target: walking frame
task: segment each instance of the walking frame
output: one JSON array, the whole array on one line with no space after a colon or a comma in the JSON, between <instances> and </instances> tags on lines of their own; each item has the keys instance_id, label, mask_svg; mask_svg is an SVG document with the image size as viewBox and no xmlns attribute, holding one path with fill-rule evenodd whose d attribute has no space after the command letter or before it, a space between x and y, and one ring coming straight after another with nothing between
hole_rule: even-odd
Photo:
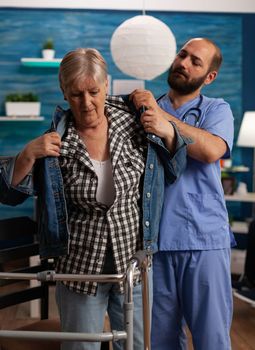
<instances>
[{"instance_id":1,"label":"walking frame","mask_svg":"<svg viewBox=\"0 0 255 350\"><path fill-rule=\"evenodd\" d=\"M149 290L148 271L150 262L150 258L145 251L138 251L129 262L126 273L122 274L104 275L90 275L68 274L58 274L50 270L37 273L16 273L0 272L0 279L4 279L37 280L42 282L47 281L80 281L117 283L124 282L124 330L98 333L58 332L27 331L15 330L0 330L0 338L9 338L39 340L80 341L83 342L107 342L112 341L125 340L125 350L133 350L133 316L134 312L133 289L133 285L134 279L140 275L141 279L142 296L143 304L143 318L144 340L144 350L150 350L150 317L149 294Z\"/></svg>"}]
</instances>

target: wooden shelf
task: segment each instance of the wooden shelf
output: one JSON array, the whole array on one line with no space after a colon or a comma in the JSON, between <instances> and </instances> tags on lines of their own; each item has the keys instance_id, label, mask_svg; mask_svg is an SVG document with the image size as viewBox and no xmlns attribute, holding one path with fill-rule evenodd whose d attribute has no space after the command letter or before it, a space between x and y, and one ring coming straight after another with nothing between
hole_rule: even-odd
<instances>
[{"instance_id":1,"label":"wooden shelf","mask_svg":"<svg viewBox=\"0 0 255 350\"><path fill-rule=\"evenodd\" d=\"M234 167L226 168L221 168L221 172L230 173L239 173L248 172L251 170L248 167L244 166L232 166Z\"/></svg>"},{"instance_id":2,"label":"wooden shelf","mask_svg":"<svg viewBox=\"0 0 255 350\"><path fill-rule=\"evenodd\" d=\"M255 203L255 192L248 192L248 193L240 195L241 194L225 195L225 200L228 201L233 201L248 202Z\"/></svg>"},{"instance_id":3,"label":"wooden shelf","mask_svg":"<svg viewBox=\"0 0 255 350\"><path fill-rule=\"evenodd\" d=\"M42 116L37 116L39 117L33 116L21 116L17 117L13 116L0 116L0 122L4 122L9 121L14 122L27 121L32 122L39 121L43 121L44 119L44 117Z\"/></svg>"},{"instance_id":4,"label":"wooden shelf","mask_svg":"<svg viewBox=\"0 0 255 350\"><path fill-rule=\"evenodd\" d=\"M237 221L233 221L231 224L231 228L234 233L247 234L248 232L248 224L247 222Z\"/></svg>"},{"instance_id":5,"label":"wooden shelf","mask_svg":"<svg viewBox=\"0 0 255 350\"><path fill-rule=\"evenodd\" d=\"M39 67L44 68L42 67L49 68L58 68L62 59L60 57L59 59L57 58L48 60L41 58L21 58L21 63L23 66L30 67Z\"/></svg>"}]
</instances>

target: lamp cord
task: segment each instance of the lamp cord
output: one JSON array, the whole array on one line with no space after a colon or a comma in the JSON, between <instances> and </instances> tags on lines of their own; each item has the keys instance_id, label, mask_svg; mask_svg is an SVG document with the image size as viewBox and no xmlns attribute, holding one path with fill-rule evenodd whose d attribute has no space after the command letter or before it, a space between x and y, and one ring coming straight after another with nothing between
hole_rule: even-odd
<instances>
[{"instance_id":1,"label":"lamp cord","mask_svg":"<svg viewBox=\"0 0 255 350\"><path fill-rule=\"evenodd\" d=\"M145 0L143 0L143 5L142 14L145 15Z\"/></svg>"}]
</instances>

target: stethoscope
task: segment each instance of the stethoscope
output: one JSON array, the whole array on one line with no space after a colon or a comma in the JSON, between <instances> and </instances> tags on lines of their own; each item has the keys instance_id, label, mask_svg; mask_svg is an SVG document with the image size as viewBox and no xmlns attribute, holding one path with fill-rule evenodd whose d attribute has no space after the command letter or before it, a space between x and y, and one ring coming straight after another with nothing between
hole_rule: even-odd
<instances>
[{"instance_id":1,"label":"stethoscope","mask_svg":"<svg viewBox=\"0 0 255 350\"><path fill-rule=\"evenodd\" d=\"M201 119L202 112L201 107L203 100L203 96L201 95L200 94L199 99L197 106L193 107L192 107L186 111L182 117L179 119L183 122L195 127L198 127L199 123ZM159 100L165 96L165 94L157 99L157 102L159 102Z\"/></svg>"},{"instance_id":2,"label":"stethoscope","mask_svg":"<svg viewBox=\"0 0 255 350\"><path fill-rule=\"evenodd\" d=\"M198 103L196 107L192 107L184 113L184 114L181 118L181 120L185 123L187 123L192 126L197 127L198 127L201 117L202 113L201 108L200 108L203 101L203 96L201 95L200 94Z\"/></svg>"}]
</instances>

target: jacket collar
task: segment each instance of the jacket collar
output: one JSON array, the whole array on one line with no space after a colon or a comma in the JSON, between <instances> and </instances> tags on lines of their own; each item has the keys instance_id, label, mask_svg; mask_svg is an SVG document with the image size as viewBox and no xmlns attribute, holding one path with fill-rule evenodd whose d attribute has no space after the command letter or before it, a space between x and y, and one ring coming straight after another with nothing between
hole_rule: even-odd
<instances>
[{"instance_id":1,"label":"jacket collar","mask_svg":"<svg viewBox=\"0 0 255 350\"><path fill-rule=\"evenodd\" d=\"M135 108L134 104L129 99L129 95L125 95L115 96L108 95L105 103L110 107L114 107L118 110L124 111L130 113L137 116L136 117L136 118L140 119L140 114ZM69 109L65 110L60 106L58 105L55 110L53 114L52 121L51 130L54 130L59 133L60 137L62 138L66 130L68 121L71 115L71 110Z\"/></svg>"}]
</instances>

